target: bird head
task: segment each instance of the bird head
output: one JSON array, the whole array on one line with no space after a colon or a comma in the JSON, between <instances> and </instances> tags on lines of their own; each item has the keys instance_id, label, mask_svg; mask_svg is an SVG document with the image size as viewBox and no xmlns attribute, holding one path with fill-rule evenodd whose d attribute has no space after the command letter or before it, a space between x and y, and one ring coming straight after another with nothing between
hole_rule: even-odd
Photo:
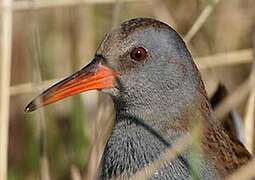
<instances>
[{"instance_id":1,"label":"bird head","mask_svg":"<svg viewBox=\"0 0 255 180\"><path fill-rule=\"evenodd\" d=\"M97 50L94 59L87 65L78 71L46 90L29 103L25 110L28 112L33 111L40 107L53 103L67 97L91 90L100 90L111 95L116 103L116 108L135 107L133 108L147 114L164 111L166 109L170 109L170 113L179 112L183 106L193 101L201 84L201 80L198 72L190 54L180 36L168 25L159 21L148 18L137 18L125 22L107 34Z\"/></svg>"}]
</instances>

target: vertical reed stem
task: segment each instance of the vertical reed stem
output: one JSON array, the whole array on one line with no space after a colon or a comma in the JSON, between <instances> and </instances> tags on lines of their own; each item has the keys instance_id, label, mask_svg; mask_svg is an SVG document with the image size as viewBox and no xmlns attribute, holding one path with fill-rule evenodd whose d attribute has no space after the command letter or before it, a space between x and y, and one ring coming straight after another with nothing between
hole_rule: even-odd
<instances>
[{"instance_id":1,"label":"vertical reed stem","mask_svg":"<svg viewBox=\"0 0 255 180\"><path fill-rule=\"evenodd\" d=\"M248 99L246 110L244 125L245 125L245 143L247 148L252 155L254 151L254 126L255 108L255 88L253 88L250 95ZM255 32L254 30L253 37L253 61L251 73L250 78L254 78L255 70Z\"/></svg>"},{"instance_id":2,"label":"vertical reed stem","mask_svg":"<svg viewBox=\"0 0 255 180\"><path fill-rule=\"evenodd\" d=\"M0 83L0 180L4 180L7 179L7 159L8 139L9 117L9 108L10 100L9 96L10 90L10 86L11 64L11 59L12 25L12 0L3 0L2 3L3 9L4 11L2 15L2 35L1 40L2 38L1 47L1 54L2 56L0 68L1 68Z\"/></svg>"}]
</instances>

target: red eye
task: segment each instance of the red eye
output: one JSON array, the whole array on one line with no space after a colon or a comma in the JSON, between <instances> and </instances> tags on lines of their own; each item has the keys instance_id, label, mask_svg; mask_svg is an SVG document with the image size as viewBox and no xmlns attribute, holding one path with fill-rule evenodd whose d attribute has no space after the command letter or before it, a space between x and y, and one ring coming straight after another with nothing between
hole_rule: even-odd
<instances>
[{"instance_id":1,"label":"red eye","mask_svg":"<svg viewBox=\"0 0 255 180\"><path fill-rule=\"evenodd\" d=\"M130 56L133 60L138 61L142 61L146 59L147 57L147 51L142 47L137 47L139 48L134 48L131 53Z\"/></svg>"}]
</instances>

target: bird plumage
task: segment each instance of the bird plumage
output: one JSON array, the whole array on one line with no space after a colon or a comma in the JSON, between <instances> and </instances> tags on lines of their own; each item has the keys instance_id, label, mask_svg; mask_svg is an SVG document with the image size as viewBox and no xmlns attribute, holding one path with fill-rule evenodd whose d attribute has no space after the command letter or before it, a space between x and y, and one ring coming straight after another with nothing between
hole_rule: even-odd
<instances>
[{"instance_id":1,"label":"bird plumage","mask_svg":"<svg viewBox=\"0 0 255 180\"><path fill-rule=\"evenodd\" d=\"M142 168L152 163L168 148L172 146L183 135L192 135L194 127L200 132L198 144L200 149L196 152L190 147L184 152L155 172L151 179L187 179L191 177L202 179L222 179L247 162L251 156L240 142L227 134L221 125L213 115L200 74L184 42L177 32L165 23L149 18L137 18L125 22L106 35L96 53L94 60L82 69L42 93L27 106L26 111L31 111L69 96L93 89L98 89L112 96L116 113L114 126L104 151L99 171L98 179L127 179ZM197 159L195 166L192 160L194 153Z\"/></svg>"},{"instance_id":2,"label":"bird plumage","mask_svg":"<svg viewBox=\"0 0 255 180\"><path fill-rule=\"evenodd\" d=\"M128 21L122 24L119 29L116 29L109 33L99 49L99 53L106 57L114 68L120 68L120 73L125 69L126 78L120 78L118 82L119 88L119 92L106 92L112 94L116 110L116 118L114 127L105 149L101 164L101 173L100 178L105 179L110 179L114 177L129 177L141 168L151 163L156 159L182 135L190 133L190 124L194 123L202 124L202 133L201 144L203 153L200 157L200 168L196 174L201 179L206 176L209 179L216 179L223 178L249 160L250 155L240 143L229 137L213 115L200 75L185 44L177 33L172 28L161 22L152 19L142 18ZM189 149L183 154L182 154L157 172L153 179L186 179L190 177L190 158L191 153ZM146 46L151 56L143 65L133 65L121 50L122 44L125 46L123 51L128 51L127 44L134 46ZM117 50L109 49L104 47L111 47L119 49Z\"/></svg>"}]
</instances>

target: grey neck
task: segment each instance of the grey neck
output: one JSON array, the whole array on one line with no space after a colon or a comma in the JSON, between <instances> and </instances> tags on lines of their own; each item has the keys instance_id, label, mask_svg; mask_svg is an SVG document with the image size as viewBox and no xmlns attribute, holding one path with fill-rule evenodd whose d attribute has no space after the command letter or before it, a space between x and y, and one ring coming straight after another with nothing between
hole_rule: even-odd
<instances>
[{"instance_id":1,"label":"grey neck","mask_svg":"<svg viewBox=\"0 0 255 180\"><path fill-rule=\"evenodd\" d=\"M200 98L195 98L189 102L187 101L187 108L183 109L183 112L178 112L179 114L171 117L157 114L153 105L157 102L152 102L147 109L136 110L138 106L131 106L122 101L117 103L115 100L115 105L117 109L115 125L104 152L104 155L101 163L101 171L100 175L101 179L110 179L115 176L123 177L124 179L131 175L139 169L145 166L159 157L164 150L169 147L182 135L188 131L178 128L183 126L183 124L188 125L188 120L192 120L196 117L200 116L201 111L198 110L200 101L195 102L195 100ZM161 176L152 178L153 179L172 179L172 175L175 174L180 179L188 179L190 170L186 152L176 158L171 164L167 166L165 170L160 171ZM203 167L206 171L208 167L206 160L203 164ZM174 111L167 111L166 115ZM134 105L140 101L134 101ZM168 106L170 110L174 109ZM132 101L128 102L132 104ZM163 103L168 103L167 101ZM142 112L146 111L146 113Z\"/></svg>"},{"instance_id":2,"label":"grey neck","mask_svg":"<svg viewBox=\"0 0 255 180\"><path fill-rule=\"evenodd\" d=\"M188 122L185 122L195 111L199 106L201 102L200 93L194 85L193 89L184 82L182 85L176 88L172 88L167 86L159 88L151 89L144 91L139 91L128 89L121 94L120 94L118 98L114 98L114 102L116 111L116 123L124 120L123 116L139 119L144 123L158 131L170 130L171 128L175 129L183 124ZM158 81L153 83L157 85L161 83L159 79Z\"/></svg>"}]
</instances>

